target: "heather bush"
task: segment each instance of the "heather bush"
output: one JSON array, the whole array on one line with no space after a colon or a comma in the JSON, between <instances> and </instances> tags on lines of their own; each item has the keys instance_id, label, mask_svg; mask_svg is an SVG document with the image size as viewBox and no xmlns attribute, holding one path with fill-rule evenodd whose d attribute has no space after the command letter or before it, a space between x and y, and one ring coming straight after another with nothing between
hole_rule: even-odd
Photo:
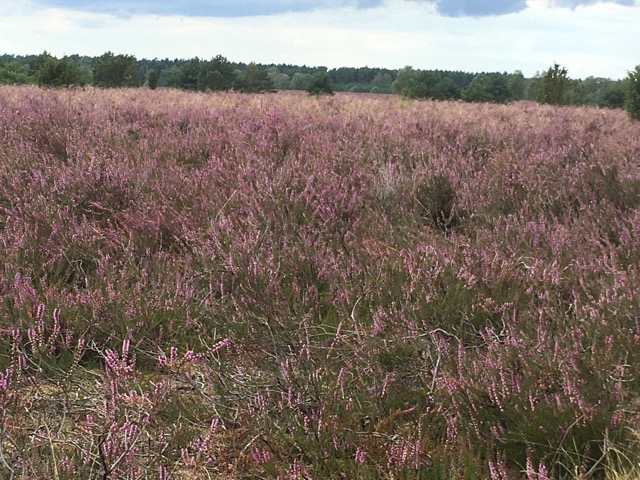
<instances>
[{"instance_id":1,"label":"heather bush","mask_svg":"<svg viewBox=\"0 0 640 480\"><path fill-rule=\"evenodd\" d=\"M637 467L640 395L638 378L640 227L640 127L619 111L548 106L525 102L504 105L416 102L384 96L344 94L314 98L291 92L261 97L229 93L122 90L47 91L32 87L1 87L0 94L0 467L2 478L316 478L473 479L614 478Z\"/></svg>"},{"instance_id":2,"label":"heather bush","mask_svg":"<svg viewBox=\"0 0 640 480\"><path fill-rule=\"evenodd\" d=\"M420 184L416 187L415 199L420 217L436 226L440 229L447 231L457 226L458 222L458 214L454 211L454 207L456 196L455 190L449 178L441 175L437 175Z\"/></svg>"}]
</instances>

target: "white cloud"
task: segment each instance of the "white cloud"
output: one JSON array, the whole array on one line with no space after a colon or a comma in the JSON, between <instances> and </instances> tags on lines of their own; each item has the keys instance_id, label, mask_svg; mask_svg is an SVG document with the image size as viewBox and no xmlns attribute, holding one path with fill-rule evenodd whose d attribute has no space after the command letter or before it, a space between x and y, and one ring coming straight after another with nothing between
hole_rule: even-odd
<instances>
[{"instance_id":1,"label":"white cloud","mask_svg":"<svg viewBox=\"0 0 640 480\"><path fill-rule=\"evenodd\" d=\"M49 51L56 55L73 54L99 55L107 51L133 54L139 57L208 58L220 53L233 61L339 66L370 66L396 68L404 66L472 71L512 71L518 69L529 75L545 69L555 61L568 68L572 77L593 75L620 78L639 61L633 46L640 44L640 8L603 3L575 8L551 8L548 0L528 0L528 9L507 15L484 17L445 17L438 15L434 3L399 0L387 0L383 6L364 9L341 7L265 16L219 18L146 15L134 15L127 18L62 9L37 9L29 3L0 7L0 52L25 54Z\"/></svg>"}]
</instances>

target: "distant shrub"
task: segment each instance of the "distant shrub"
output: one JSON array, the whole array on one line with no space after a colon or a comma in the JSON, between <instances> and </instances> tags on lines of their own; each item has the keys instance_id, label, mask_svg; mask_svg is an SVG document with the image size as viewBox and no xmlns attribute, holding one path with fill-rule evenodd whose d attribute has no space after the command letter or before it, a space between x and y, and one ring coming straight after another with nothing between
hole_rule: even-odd
<instances>
[{"instance_id":1,"label":"distant shrub","mask_svg":"<svg viewBox=\"0 0 640 480\"><path fill-rule=\"evenodd\" d=\"M454 209L456 198L456 192L450 178L444 175L436 175L417 185L415 193L415 199L417 211L422 218L445 232L459 225L459 217Z\"/></svg>"}]
</instances>

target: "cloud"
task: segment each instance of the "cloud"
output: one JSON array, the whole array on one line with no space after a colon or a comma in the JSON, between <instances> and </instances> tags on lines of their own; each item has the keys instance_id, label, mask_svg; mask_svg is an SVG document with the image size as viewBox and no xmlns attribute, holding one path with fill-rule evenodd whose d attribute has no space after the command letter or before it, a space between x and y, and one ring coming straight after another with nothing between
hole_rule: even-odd
<instances>
[{"instance_id":1,"label":"cloud","mask_svg":"<svg viewBox=\"0 0 640 480\"><path fill-rule=\"evenodd\" d=\"M317 9L343 7L354 7L360 9L377 7L383 5L383 0L325 0L321 1L301 0L241 0L237 1L229 0L218 0L214 2L207 0L183 0L179 1L157 0L40 0L41 4L45 6L72 9L98 13L105 13L125 17L136 14L178 15L185 16L218 17L239 17L273 15L284 13L313 11Z\"/></svg>"},{"instance_id":2,"label":"cloud","mask_svg":"<svg viewBox=\"0 0 640 480\"><path fill-rule=\"evenodd\" d=\"M437 8L438 12L446 16L454 17L463 16L485 16L500 15L518 12L524 10L527 6L526 0L495 0L491 1L481 0L437 0Z\"/></svg>"},{"instance_id":3,"label":"cloud","mask_svg":"<svg viewBox=\"0 0 640 480\"><path fill-rule=\"evenodd\" d=\"M138 14L173 15L196 17L240 17L267 16L285 13L298 13L347 7L363 10L399 3L388 0L235 0L183 0L179 1L163 0L35 0L45 7L55 7L97 13L104 13L125 18ZM524 11L527 7L527 0L407 0L413 3L433 5L439 14L448 17L477 17L498 16ZM606 2L629 6L634 5L634 0L546 0L552 6L572 8Z\"/></svg>"},{"instance_id":4,"label":"cloud","mask_svg":"<svg viewBox=\"0 0 640 480\"><path fill-rule=\"evenodd\" d=\"M441 15L452 17L478 17L503 15L522 11L527 8L527 0L495 0L491 1L481 0L415 0L425 2L435 2L437 10ZM592 5L600 3L613 3L626 6L634 6L634 0L549 0L550 6L576 8L580 6Z\"/></svg>"},{"instance_id":5,"label":"cloud","mask_svg":"<svg viewBox=\"0 0 640 480\"><path fill-rule=\"evenodd\" d=\"M553 0L553 4L556 6L574 8L581 6L591 5L599 3L607 3L603 0ZM611 3L615 3L620 5L629 6L634 6L634 0L605 0Z\"/></svg>"},{"instance_id":6,"label":"cloud","mask_svg":"<svg viewBox=\"0 0 640 480\"><path fill-rule=\"evenodd\" d=\"M475 10L464 4L451 16L438 12L436 0L385 0L381 1L323 0L306 3L308 11L267 16L239 15L228 16L139 14L123 15L69 8L47 8L43 3L63 0L27 0L8 2L0 2L0 53L31 54L46 50L57 56L74 53L95 56L108 51L135 55L139 58L210 58L220 53L233 61L309 65L401 68L406 65L422 69L458 70L472 72L521 70L527 77L546 69L555 61L567 68L572 79L593 76L622 78L638 63L637 52L627 46L637 43L640 8L626 6L628 2L580 2L581 8L560 7L558 3L565 0L527 0L527 8L515 14L488 13L487 9ZM293 1L271 0L281 8L292 8ZM104 0L113 10L125 0ZM238 0L235 4L249 10L250 0ZM217 0L217 5L231 8L232 0ZM197 0L183 0L180 5L196 6ZM150 0L130 0L139 7ZM76 0L76 4L94 5L87 0ZM159 9L168 1L155 0ZM141 41L141 31L145 37L154 41Z\"/></svg>"}]
</instances>

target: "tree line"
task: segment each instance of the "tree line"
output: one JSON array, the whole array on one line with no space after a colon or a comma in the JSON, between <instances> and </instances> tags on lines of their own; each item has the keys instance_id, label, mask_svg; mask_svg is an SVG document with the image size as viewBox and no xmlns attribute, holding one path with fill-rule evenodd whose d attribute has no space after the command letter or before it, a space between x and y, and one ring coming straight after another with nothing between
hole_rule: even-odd
<instances>
[{"instance_id":1,"label":"tree line","mask_svg":"<svg viewBox=\"0 0 640 480\"><path fill-rule=\"evenodd\" d=\"M407 98L502 103L521 100L529 100L558 105L589 105L612 108L627 108L631 115L640 116L640 92L640 65L623 80L595 77L576 79L569 78L567 69L555 63L545 71L527 79L519 70L512 73L488 72L476 73L436 70L421 70L408 66L398 70L366 67L327 68L279 64L234 63L221 55L208 59L138 59L134 56L109 52L97 57L74 55L58 58L46 52L39 55L0 55L0 84L19 84L32 83L47 87L58 87L92 85L105 88L134 87L145 86L149 88L167 87L198 91L216 91L233 90L250 93L267 92L277 90L305 90L313 94L330 93L334 91L393 93Z\"/></svg>"}]
</instances>

